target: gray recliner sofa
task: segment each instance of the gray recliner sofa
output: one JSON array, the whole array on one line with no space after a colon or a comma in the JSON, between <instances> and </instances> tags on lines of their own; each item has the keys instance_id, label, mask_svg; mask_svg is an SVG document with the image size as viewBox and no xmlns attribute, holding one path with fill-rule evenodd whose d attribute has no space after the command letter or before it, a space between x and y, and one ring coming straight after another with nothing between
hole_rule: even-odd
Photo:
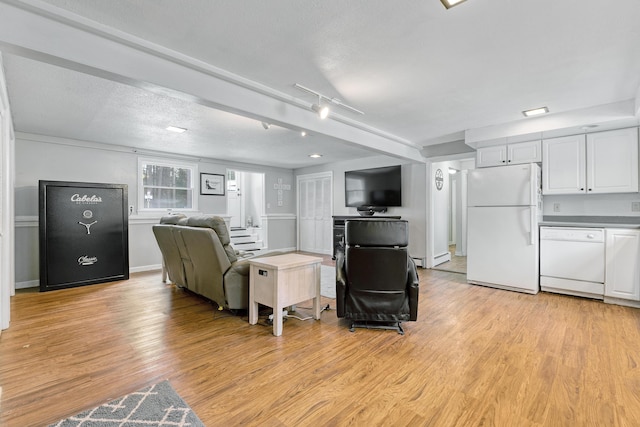
<instances>
[{"instance_id":1,"label":"gray recliner sofa","mask_svg":"<svg viewBox=\"0 0 640 427\"><path fill-rule=\"evenodd\" d=\"M183 215L164 216L159 223L153 226L153 231L163 257L163 265L170 280L178 286L186 288L215 302L218 306L231 310L243 310L248 308L249 259L254 254L238 252L231 246L229 233L226 224L222 218L214 215L206 215L187 217ZM269 257L278 253L270 252Z\"/></svg>"}]
</instances>

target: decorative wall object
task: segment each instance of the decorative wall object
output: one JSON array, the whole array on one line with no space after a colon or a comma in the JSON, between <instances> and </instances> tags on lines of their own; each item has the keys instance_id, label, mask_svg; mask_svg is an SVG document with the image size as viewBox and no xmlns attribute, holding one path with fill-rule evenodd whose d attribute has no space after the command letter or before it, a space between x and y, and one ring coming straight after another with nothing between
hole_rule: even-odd
<instances>
[{"instance_id":1,"label":"decorative wall object","mask_svg":"<svg viewBox=\"0 0 640 427\"><path fill-rule=\"evenodd\" d=\"M39 186L40 283L40 290L45 291L127 279L129 278L128 239L128 188L126 184L111 184L53 181L41 181Z\"/></svg>"},{"instance_id":2,"label":"decorative wall object","mask_svg":"<svg viewBox=\"0 0 640 427\"><path fill-rule=\"evenodd\" d=\"M225 176L221 174L200 173L200 195L225 195Z\"/></svg>"},{"instance_id":3,"label":"decorative wall object","mask_svg":"<svg viewBox=\"0 0 640 427\"><path fill-rule=\"evenodd\" d=\"M283 180L282 178L278 178L276 184L274 184L274 188L277 192L277 206L283 206L283 192L286 191L290 191L291 189L291 185L289 184L283 184Z\"/></svg>"},{"instance_id":4,"label":"decorative wall object","mask_svg":"<svg viewBox=\"0 0 640 427\"><path fill-rule=\"evenodd\" d=\"M435 181L436 189L440 192L443 188L444 181L444 177L443 173L441 169L437 169L435 173Z\"/></svg>"}]
</instances>

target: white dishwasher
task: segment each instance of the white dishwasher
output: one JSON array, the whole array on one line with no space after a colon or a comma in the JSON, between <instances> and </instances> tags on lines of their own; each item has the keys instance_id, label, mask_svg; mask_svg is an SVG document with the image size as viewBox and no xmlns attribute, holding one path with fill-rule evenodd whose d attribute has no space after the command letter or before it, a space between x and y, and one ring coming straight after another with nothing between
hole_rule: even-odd
<instances>
[{"instance_id":1,"label":"white dishwasher","mask_svg":"<svg viewBox=\"0 0 640 427\"><path fill-rule=\"evenodd\" d=\"M605 259L605 236L604 229L598 228L549 227L540 227L540 286L542 291L552 292L599 299L604 299Z\"/></svg>"}]
</instances>

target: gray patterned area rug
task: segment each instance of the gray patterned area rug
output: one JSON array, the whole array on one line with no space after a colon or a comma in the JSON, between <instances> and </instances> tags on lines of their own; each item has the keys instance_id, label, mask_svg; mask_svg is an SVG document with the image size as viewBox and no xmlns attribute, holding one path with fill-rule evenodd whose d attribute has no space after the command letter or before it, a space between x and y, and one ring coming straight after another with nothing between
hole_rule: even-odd
<instances>
[{"instance_id":1,"label":"gray patterned area rug","mask_svg":"<svg viewBox=\"0 0 640 427\"><path fill-rule=\"evenodd\" d=\"M124 426L129 427L146 426L169 427L205 427L188 405L184 402L167 381L159 383L130 394L103 405L52 424L48 427L107 427Z\"/></svg>"},{"instance_id":2,"label":"gray patterned area rug","mask_svg":"<svg viewBox=\"0 0 640 427\"><path fill-rule=\"evenodd\" d=\"M335 278L336 274L335 271L335 267L323 265L321 265L321 294L322 296L334 299L336 298L336 293L335 284L336 286Z\"/></svg>"}]
</instances>

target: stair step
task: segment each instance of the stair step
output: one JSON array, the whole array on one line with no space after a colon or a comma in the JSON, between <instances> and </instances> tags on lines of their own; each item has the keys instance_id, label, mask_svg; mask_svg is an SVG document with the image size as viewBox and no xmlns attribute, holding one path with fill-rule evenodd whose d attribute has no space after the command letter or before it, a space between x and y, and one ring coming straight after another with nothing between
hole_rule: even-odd
<instances>
[{"instance_id":1,"label":"stair step","mask_svg":"<svg viewBox=\"0 0 640 427\"><path fill-rule=\"evenodd\" d=\"M237 236L239 237L233 236L231 238L231 243L234 244L245 243L250 242L254 242L258 240L256 236L252 236L246 235L248 236Z\"/></svg>"}]
</instances>

